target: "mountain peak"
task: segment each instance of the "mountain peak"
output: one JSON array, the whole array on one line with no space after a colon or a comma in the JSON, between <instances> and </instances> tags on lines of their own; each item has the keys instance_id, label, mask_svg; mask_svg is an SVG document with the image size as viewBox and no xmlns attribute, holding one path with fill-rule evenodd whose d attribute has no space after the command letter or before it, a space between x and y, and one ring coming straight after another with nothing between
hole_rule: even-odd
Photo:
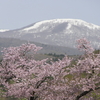
<instances>
[{"instance_id":1,"label":"mountain peak","mask_svg":"<svg viewBox=\"0 0 100 100\"><path fill-rule=\"evenodd\" d=\"M41 31L43 31L49 28L50 28L50 27L53 28L55 26L59 24L66 23L69 24L71 26L71 25L80 26L80 25L89 28L89 29L100 29L100 26L95 25L91 23L88 23L88 22L79 19L51 19L51 20L44 20L44 21L41 21L34 24L26 28L23 29L23 31L30 31L30 30L35 30L35 29L40 28ZM48 25L49 24L49 25ZM42 27L41 26L42 26ZM41 27L41 28L40 27ZM42 29L41 29L42 28Z\"/></svg>"}]
</instances>

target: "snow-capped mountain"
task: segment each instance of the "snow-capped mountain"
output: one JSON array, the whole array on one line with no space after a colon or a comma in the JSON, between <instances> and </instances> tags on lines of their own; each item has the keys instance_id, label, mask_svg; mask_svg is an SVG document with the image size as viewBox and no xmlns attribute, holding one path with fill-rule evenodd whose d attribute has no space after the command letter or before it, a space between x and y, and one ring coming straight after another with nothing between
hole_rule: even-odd
<instances>
[{"instance_id":1,"label":"snow-capped mountain","mask_svg":"<svg viewBox=\"0 0 100 100\"><path fill-rule=\"evenodd\" d=\"M70 47L75 47L76 41L76 40L84 37L88 39L94 47L98 48L100 41L100 26L95 25L91 23L89 23L79 19L51 19L53 20L48 20L42 21L35 23L23 28L10 31L0 33L1 38L2 37L5 37L18 38L30 41L38 42L46 44L55 45Z\"/></svg>"}]
</instances>

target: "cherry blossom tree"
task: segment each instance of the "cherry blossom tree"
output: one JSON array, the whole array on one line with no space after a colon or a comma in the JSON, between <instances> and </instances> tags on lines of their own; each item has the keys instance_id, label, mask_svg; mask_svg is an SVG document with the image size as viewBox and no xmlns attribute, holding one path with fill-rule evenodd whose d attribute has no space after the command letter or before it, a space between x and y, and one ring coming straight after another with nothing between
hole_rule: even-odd
<instances>
[{"instance_id":1,"label":"cherry blossom tree","mask_svg":"<svg viewBox=\"0 0 100 100\"><path fill-rule=\"evenodd\" d=\"M68 56L65 57L61 60L55 62L47 63L47 59L44 59L40 61L36 61L34 58L34 53L35 53L42 48L41 47L37 47L36 45L28 43L29 44L24 44L18 47L13 47L5 48L3 51L3 59L1 63L0 64L0 80L1 88L3 91L3 95L5 96L9 96L18 98L22 99L25 98L31 100L94 100L93 95L90 93L94 92L98 95L100 95L98 92L100 88L100 54L95 54L93 48L91 47L89 42L84 38L82 39L77 40L78 46L79 49L84 51L86 53L83 55L78 59L74 60L74 58L66 57Z\"/></svg>"}]
</instances>

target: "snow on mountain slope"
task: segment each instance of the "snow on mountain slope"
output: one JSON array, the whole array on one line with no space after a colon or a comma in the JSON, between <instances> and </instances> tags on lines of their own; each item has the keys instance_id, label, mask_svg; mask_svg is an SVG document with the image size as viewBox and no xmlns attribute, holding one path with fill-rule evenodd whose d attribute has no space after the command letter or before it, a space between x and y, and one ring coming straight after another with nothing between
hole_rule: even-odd
<instances>
[{"instance_id":1,"label":"snow on mountain slope","mask_svg":"<svg viewBox=\"0 0 100 100\"><path fill-rule=\"evenodd\" d=\"M4 32L9 31L8 29L0 29L0 32Z\"/></svg>"},{"instance_id":2,"label":"snow on mountain slope","mask_svg":"<svg viewBox=\"0 0 100 100\"><path fill-rule=\"evenodd\" d=\"M90 29L100 29L100 26L99 26L85 22L85 21L77 19L55 19L51 20L47 20L35 23L33 26L29 27L23 29L22 31L24 31L28 32L29 30L29 33L32 29L34 33L34 31L37 32L41 32L48 29L53 28L59 23L60 24L65 23L65 22L69 23L67 29L70 29L71 25L74 25L79 26L77 25L85 26ZM45 27L40 27L43 26ZM41 30L36 30L39 29ZM47 25L48 24L50 25Z\"/></svg>"},{"instance_id":3,"label":"snow on mountain slope","mask_svg":"<svg viewBox=\"0 0 100 100\"><path fill-rule=\"evenodd\" d=\"M4 37L17 38L26 40L30 41L39 42L44 44L55 45L70 47L75 47L76 43L76 41L77 39L85 37L86 38L90 41L93 46L97 48L99 47L100 39L100 26L95 25L79 19L54 19L50 20L46 20L35 23L23 28L10 31L6 32L3 32L3 34L0 34L0 37Z\"/></svg>"}]
</instances>

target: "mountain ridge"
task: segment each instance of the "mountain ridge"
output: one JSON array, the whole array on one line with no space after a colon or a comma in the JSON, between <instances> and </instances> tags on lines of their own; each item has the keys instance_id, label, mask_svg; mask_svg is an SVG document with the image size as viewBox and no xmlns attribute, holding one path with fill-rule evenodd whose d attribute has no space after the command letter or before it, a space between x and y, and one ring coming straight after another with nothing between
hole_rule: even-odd
<instances>
[{"instance_id":1,"label":"mountain ridge","mask_svg":"<svg viewBox=\"0 0 100 100\"><path fill-rule=\"evenodd\" d=\"M100 26L95 25L79 19L54 19L50 20L46 20L34 23L30 25L19 29L3 32L0 33L0 37L4 37L17 38L24 40L37 42L45 44L54 45L69 47L73 48L74 47L75 49L76 44L76 40L84 37L88 39L91 43L93 47L97 48L99 47L100 39Z\"/></svg>"}]
</instances>

